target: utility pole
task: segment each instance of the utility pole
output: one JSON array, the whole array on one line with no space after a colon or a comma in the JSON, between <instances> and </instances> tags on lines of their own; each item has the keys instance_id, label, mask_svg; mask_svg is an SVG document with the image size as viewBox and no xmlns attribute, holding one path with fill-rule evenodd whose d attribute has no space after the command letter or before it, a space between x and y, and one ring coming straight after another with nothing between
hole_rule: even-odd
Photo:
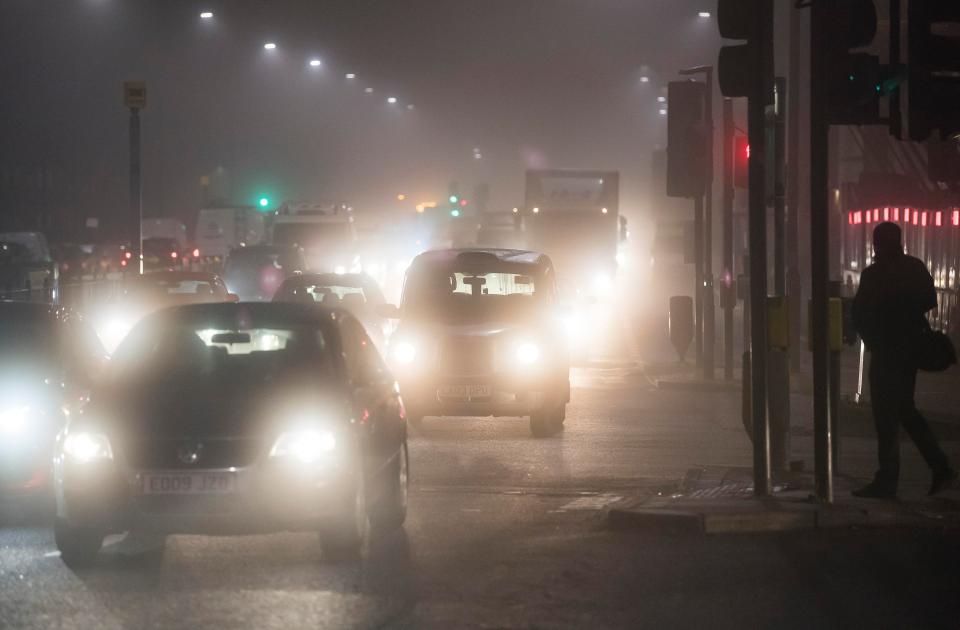
<instances>
[{"instance_id":1,"label":"utility pole","mask_svg":"<svg viewBox=\"0 0 960 630\"><path fill-rule=\"evenodd\" d=\"M720 0L717 11L720 34L723 38L746 40L745 44L721 47L719 59L720 89L725 96L748 96L749 180L750 308L751 312L750 340L751 352L751 416L753 432L753 455L754 491L757 496L768 496L770 492L770 449L767 410L767 276L765 154L765 110L773 96L773 0Z\"/></svg>"},{"instance_id":2,"label":"utility pole","mask_svg":"<svg viewBox=\"0 0 960 630\"><path fill-rule=\"evenodd\" d=\"M129 218L133 225L130 235L131 244L134 248L138 265L138 273L143 274L142 231L142 198L141 175L141 145L140 110L146 107L146 92L145 83L140 81L128 81L123 83L124 89L124 104L130 111L129 126Z\"/></svg>"},{"instance_id":3,"label":"utility pole","mask_svg":"<svg viewBox=\"0 0 960 630\"><path fill-rule=\"evenodd\" d=\"M800 167L799 150L800 76L800 15L800 11L790 10L789 82L787 97L787 162L788 172L786 176L787 213L786 224L786 293L789 297L790 341L789 359L791 372L800 373L802 366L801 342L802 320L802 287L799 257L799 229L800 219L799 196Z\"/></svg>"},{"instance_id":4,"label":"utility pole","mask_svg":"<svg viewBox=\"0 0 960 630\"><path fill-rule=\"evenodd\" d=\"M819 500L828 504L833 502L833 489L831 453L831 419L829 415L829 356L828 337L829 225L828 208L829 133L828 101L829 95L825 79L830 56L828 51L830 34L824 26L831 16L823 0L816 0L812 3L810 61L811 70L810 93L810 223L811 253L811 341L813 360L813 403L816 494Z\"/></svg>"},{"instance_id":5,"label":"utility pole","mask_svg":"<svg viewBox=\"0 0 960 630\"><path fill-rule=\"evenodd\" d=\"M722 269L724 340L724 378L729 381L733 379L733 348L734 326L733 310L736 300L732 292L733 270L733 217L734 191L734 141L735 127L732 100L726 97L723 101L723 142L722 146L723 160L722 197L723 202L722 215L722 243L723 271Z\"/></svg>"}]
</instances>

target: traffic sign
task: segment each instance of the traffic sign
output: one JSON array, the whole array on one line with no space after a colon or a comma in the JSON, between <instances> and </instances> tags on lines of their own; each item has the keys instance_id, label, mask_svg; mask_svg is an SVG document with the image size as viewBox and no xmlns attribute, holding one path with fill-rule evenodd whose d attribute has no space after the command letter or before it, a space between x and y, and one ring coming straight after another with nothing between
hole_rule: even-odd
<instances>
[{"instance_id":1,"label":"traffic sign","mask_svg":"<svg viewBox=\"0 0 960 630\"><path fill-rule=\"evenodd\" d=\"M146 106L146 86L144 81L126 81L123 83L124 93L124 106L130 109L144 109Z\"/></svg>"}]
</instances>

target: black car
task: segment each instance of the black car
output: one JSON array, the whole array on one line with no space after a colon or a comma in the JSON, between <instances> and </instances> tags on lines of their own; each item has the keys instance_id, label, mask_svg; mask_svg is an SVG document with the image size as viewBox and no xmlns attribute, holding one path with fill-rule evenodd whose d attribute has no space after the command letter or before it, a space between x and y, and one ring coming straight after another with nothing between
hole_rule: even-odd
<instances>
[{"instance_id":1,"label":"black car","mask_svg":"<svg viewBox=\"0 0 960 630\"><path fill-rule=\"evenodd\" d=\"M274 302L318 303L329 308L343 308L358 318L372 338L378 348L382 348L389 333L389 320L382 316L381 312L386 301L380 288L375 280L368 275L361 273L307 273L291 275L284 281L273 297Z\"/></svg>"},{"instance_id":2,"label":"black car","mask_svg":"<svg viewBox=\"0 0 960 630\"><path fill-rule=\"evenodd\" d=\"M242 301L270 301L287 276L307 270L303 250L296 245L255 245L232 249L227 257L223 277L231 293L237 294Z\"/></svg>"},{"instance_id":3,"label":"black car","mask_svg":"<svg viewBox=\"0 0 960 630\"><path fill-rule=\"evenodd\" d=\"M104 369L107 359L94 330L70 309L38 303L0 302L0 499L7 500L34 497L49 492L52 454L56 435L64 426L66 414L80 405L98 373Z\"/></svg>"},{"instance_id":4,"label":"black car","mask_svg":"<svg viewBox=\"0 0 960 630\"><path fill-rule=\"evenodd\" d=\"M402 525L406 515L407 461L405 413L396 383L358 321L347 312L297 304L224 303L175 307L146 317L131 332L115 353L110 372L81 415L72 417L58 441L54 464L57 493L56 543L66 564L91 563L107 534L130 530L169 533L224 534L318 530L325 555L356 554L370 525L382 530Z\"/></svg>"}]
</instances>

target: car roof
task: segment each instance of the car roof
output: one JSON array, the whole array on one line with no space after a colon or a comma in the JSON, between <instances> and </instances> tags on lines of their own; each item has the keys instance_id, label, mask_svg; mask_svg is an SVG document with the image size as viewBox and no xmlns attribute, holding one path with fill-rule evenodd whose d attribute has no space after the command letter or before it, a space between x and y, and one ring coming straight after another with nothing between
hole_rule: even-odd
<instances>
[{"instance_id":1,"label":"car roof","mask_svg":"<svg viewBox=\"0 0 960 630\"><path fill-rule=\"evenodd\" d=\"M348 314L341 309L332 309L310 304L275 302L249 302L231 303L211 303L177 306L161 310L145 319L153 321L167 320L172 322L207 323L212 327L234 328L253 323L258 327L264 328L288 326L314 326L327 328L331 323Z\"/></svg>"},{"instance_id":2,"label":"car roof","mask_svg":"<svg viewBox=\"0 0 960 630\"><path fill-rule=\"evenodd\" d=\"M127 281L132 282L145 282L151 279L172 280L199 280L212 282L220 280L219 275L211 272L189 271L157 271L135 276Z\"/></svg>"},{"instance_id":3,"label":"car roof","mask_svg":"<svg viewBox=\"0 0 960 630\"><path fill-rule=\"evenodd\" d=\"M516 264L541 265L550 262L549 257L539 252L528 250L497 248L452 248L448 249L429 250L419 255L414 259L414 264L421 263L451 263L461 256L487 256L494 257L500 262Z\"/></svg>"},{"instance_id":4,"label":"car roof","mask_svg":"<svg viewBox=\"0 0 960 630\"><path fill-rule=\"evenodd\" d=\"M376 281L367 274L359 273L352 273L338 274L331 272L316 272L312 273L295 274L285 279L285 284L309 283L330 284L334 284L339 286L362 287L369 285L375 285Z\"/></svg>"},{"instance_id":5,"label":"car roof","mask_svg":"<svg viewBox=\"0 0 960 630\"><path fill-rule=\"evenodd\" d=\"M64 317L69 312L65 308L47 303L37 302L30 302L6 300L0 300L0 320L12 318L40 318L59 319Z\"/></svg>"}]
</instances>

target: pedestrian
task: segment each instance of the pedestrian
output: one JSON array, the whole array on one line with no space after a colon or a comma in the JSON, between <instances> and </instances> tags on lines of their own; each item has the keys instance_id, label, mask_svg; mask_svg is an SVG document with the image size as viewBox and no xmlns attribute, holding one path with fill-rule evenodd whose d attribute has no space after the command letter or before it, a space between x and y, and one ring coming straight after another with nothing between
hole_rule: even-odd
<instances>
[{"instance_id":1,"label":"pedestrian","mask_svg":"<svg viewBox=\"0 0 960 630\"><path fill-rule=\"evenodd\" d=\"M869 377L873 413L878 442L879 469L871 483L853 492L856 497L892 498L896 496L899 477L899 424L903 426L932 470L931 496L951 485L957 478L957 473L940 447L926 420L916 408L914 400L917 366L915 351L919 338L926 326L925 313L938 305L932 277L922 261L903 252L901 227L891 221L877 224L873 234L874 262L863 271L853 305L853 323L871 354Z\"/></svg>"}]
</instances>

